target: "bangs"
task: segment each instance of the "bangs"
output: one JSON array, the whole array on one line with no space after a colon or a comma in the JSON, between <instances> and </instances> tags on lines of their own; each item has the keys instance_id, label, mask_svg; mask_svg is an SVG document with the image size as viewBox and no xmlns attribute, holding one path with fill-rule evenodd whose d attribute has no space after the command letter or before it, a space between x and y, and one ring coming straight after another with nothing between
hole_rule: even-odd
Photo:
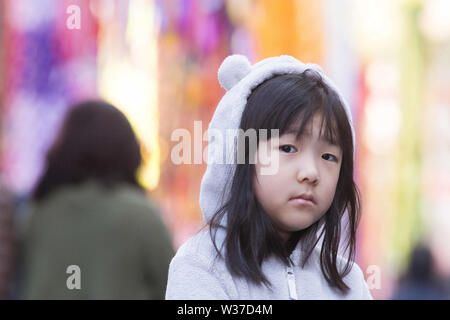
<instances>
[{"instance_id":1,"label":"bangs","mask_svg":"<svg viewBox=\"0 0 450 320\"><path fill-rule=\"evenodd\" d=\"M266 105L272 104L268 112L261 110L260 117L256 116L255 120L260 120L259 123L253 123L254 127L259 128L274 129L279 129L279 136L288 133L294 133L299 140L304 135L310 133L310 124L315 116L320 116L321 120L320 134L320 138L333 145L344 147L344 143L348 143L349 131L351 136L351 130L345 110L338 95L323 82L321 76L316 71L310 70L306 70L302 75L285 75L277 76L267 81L264 85L271 86L272 97L264 97Z\"/></svg>"},{"instance_id":2,"label":"bangs","mask_svg":"<svg viewBox=\"0 0 450 320\"><path fill-rule=\"evenodd\" d=\"M280 137L284 134L295 134L297 140L301 140L306 135L311 135L312 121L315 116L319 116L320 118L319 140L322 140L332 145L343 147L342 139L342 135L338 128L337 120L335 116L332 112L326 112L322 109L317 108L316 110L306 108L301 111L295 120L286 128L282 129L280 127Z\"/></svg>"}]
</instances>

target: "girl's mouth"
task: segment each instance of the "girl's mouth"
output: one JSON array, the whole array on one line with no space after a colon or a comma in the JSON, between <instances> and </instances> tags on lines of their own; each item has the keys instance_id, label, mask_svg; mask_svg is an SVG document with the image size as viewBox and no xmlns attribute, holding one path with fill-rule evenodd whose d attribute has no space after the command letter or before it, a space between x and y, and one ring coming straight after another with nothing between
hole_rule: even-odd
<instances>
[{"instance_id":1,"label":"girl's mouth","mask_svg":"<svg viewBox=\"0 0 450 320\"><path fill-rule=\"evenodd\" d=\"M310 200L306 200L301 198L294 198L290 200L289 201L289 202L297 206L307 206L311 207L315 206L315 203Z\"/></svg>"},{"instance_id":2,"label":"girl's mouth","mask_svg":"<svg viewBox=\"0 0 450 320\"><path fill-rule=\"evenodd\" d=\"M311 206L309 207L315 206L315 203L313 198L309 196L302 196L304 195L296 197L290 199L289 202L295 205L302 206Z\"/></svg>"}]
</instances>

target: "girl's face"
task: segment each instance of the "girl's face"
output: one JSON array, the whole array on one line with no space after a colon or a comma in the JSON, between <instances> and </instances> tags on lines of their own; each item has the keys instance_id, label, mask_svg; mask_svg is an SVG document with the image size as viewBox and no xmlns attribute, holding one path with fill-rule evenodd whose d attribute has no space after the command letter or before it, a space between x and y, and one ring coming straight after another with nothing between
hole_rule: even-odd
<instances>
[{"instance_id":1,"label":"girl's face","mask_svg":"<svg viewBox=\"0 0 450 320\"><path fill-rule=\"evenodd\" d=\"M258 148L270 146L272 152L277 152L279 164L277 172L272 175L262 174L261 169L270 165L270 163L260 164L256 162L255 167L254 190L257 200L273 222L285 241L292 232L298 231L307 228L320 219L330 207L334 197L340 171L342 155L341 148L326 141L324 135L320 136L321 116L316 114L310 122L300 140L295 139L299 129L294 126L279 138L278 144L275 140L260 141ZM272 157L277 154L271 153Z\"/></svg>"}]
</instances>

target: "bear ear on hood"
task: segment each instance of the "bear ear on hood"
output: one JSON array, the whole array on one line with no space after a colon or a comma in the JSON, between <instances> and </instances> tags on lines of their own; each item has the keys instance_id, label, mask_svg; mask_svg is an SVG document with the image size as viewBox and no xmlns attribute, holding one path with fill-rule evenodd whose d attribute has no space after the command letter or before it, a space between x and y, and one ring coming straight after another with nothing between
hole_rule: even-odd
<instances>
[{"instance_id":1,"label":"bear ear on hood","mask_svg":"<svg viewBox=\"0 0 450 320\"><path fill-rule=\"evenodd\" d=\"M252 67L247 57L240 55L236 54L227 57L222 63L218 71L218 79L221 86L227 91L229 90L248 74L251 72Z\"/></svg>"}]
</instances>

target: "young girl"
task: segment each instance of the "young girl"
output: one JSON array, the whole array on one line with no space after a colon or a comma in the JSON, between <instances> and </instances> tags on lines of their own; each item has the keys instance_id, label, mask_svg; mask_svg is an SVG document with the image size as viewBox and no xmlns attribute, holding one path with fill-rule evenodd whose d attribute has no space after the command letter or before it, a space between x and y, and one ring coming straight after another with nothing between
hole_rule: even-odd
<instances>
[{"instance_id":1,"label":"young girl","mask_svg":"<svg viewBox=\"0 0 450 320\"><path fill-rule=\"evenodd\" d=\"M218 71L219 82L227 91L218 106L209 126L209 133L214 132L214 138L209 141L208 166L201 185L200 204L205 222L209 228L192 237L180 248L170 264L166 299L372 299L362 272L354 262L356 231L360 213L358 192L353 179L354 137L350 110L336 88L317 65L303 63L290 56L268 58L252 66L244 56L234 55L225 59ZM267 140L257 135L257 152L252 151L251 143L224 145L224 139L216 139L218 133L225 135L229 129L267 131ZM231 150L235 160L242 151L245 157L244 163L225 163L217 150ZM338 253L341 236L345 231L346 235L345 258ZM269 162L258 161L258 151L269 148ZM271 166L276 169L269 174L263 170Z\"/></svg>"}]
</instances>

